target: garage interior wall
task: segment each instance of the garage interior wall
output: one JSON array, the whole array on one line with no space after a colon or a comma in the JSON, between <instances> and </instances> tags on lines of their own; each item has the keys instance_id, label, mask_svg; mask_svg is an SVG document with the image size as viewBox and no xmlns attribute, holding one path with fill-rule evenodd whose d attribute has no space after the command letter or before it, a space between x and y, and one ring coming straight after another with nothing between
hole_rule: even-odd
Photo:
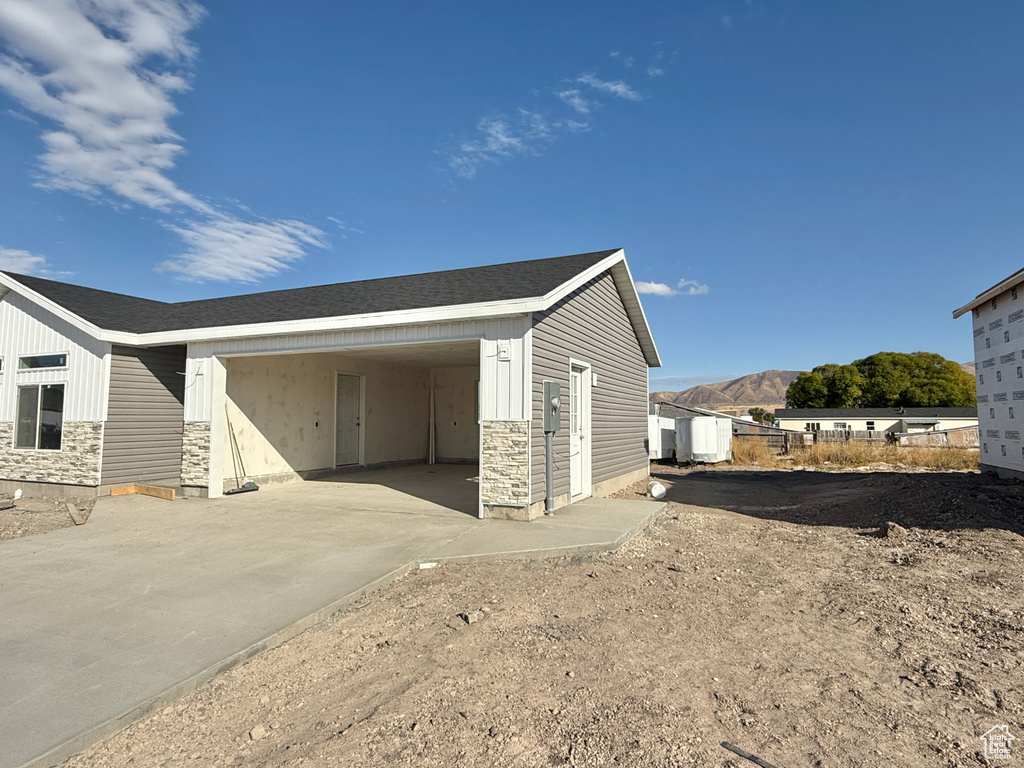
<instances>
[{"instance_id":1,"label":"garage interior wall","mask_svg":"<svg viewBox=\"0 0 1024 768\"><path fill-rule=\"evenodd\" d=\"M229 358L226 362L226 389L228 410L248 476L255 477L334 468L335 444L335 380L338 372L364 375L364 464L424 460L428 453L430 369L360 358L340 353L319 353ZM222 448L225 478L234 480L230 439L227 434Z\"/></svg>"},{"instance_id":2,"label":"garage interior wall","mask_svg":"<svg viewBox=\"0 0 1024 768\"><path fill-rule=\"evenodd\" d=\"M435 459L440 463L466 463L477 462L479 458L479 432L476 401L479 370L477 366L465 367L439 368L433 370L433 382L435 409Z\"/></svg>"}]
</instances>

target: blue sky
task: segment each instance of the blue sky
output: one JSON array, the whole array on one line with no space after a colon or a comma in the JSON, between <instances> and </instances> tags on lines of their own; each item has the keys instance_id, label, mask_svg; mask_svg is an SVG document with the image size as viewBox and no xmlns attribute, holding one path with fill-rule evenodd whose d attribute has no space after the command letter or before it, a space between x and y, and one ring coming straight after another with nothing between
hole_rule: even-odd
<instances>
[{"instance_id":1,"label":"blue sky","mask_svg":"<svg viewBox=\"0 0 1024 768\"><path fill-rule=\"evenodd\" d=\"M952 321L951 310L1022 266L1024 250L1024 47L1020 43L1024 6L1011 2L810 2L490 3L184 2L168 0L0 0L0 267L163 300L191 299L623 247L639 286L665 365L651 374L653 389L674 389L772 368L805 369L826 362L842 363L883 350L928 350L962 362L973 357L969 320Z\"/></svg>"}]
</instances>

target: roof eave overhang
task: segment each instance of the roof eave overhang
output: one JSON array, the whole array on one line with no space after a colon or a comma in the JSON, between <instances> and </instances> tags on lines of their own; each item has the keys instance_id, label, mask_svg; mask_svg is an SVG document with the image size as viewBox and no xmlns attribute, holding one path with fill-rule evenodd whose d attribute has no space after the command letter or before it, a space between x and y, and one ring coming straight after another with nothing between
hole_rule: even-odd
<instances>
[{"instance_id":1,"label":"roof eave overhang","mask_svg":"<svg viewBox=\"0 0 1024 768\"><path fill-rule=\"evenodd\" d=\"M953 318L956 319L988 301L1008 291L1024 282L1024 269L1021 269L1012 275L991 288L980 294L973 300L967 304L959 308L953 312Z\"/></svg>"},{"instance_id":2,"label":"roof eave overhang","mask_svg":"<svg viewBox=\"0 0 1024 768\"><path fill-rule=\"evenodd\" d=\"M0 272L0 284L21 293L53 314L101 341L134 346L151 346L219 341L227 339L293 335L408 325L481 320L492 318L527 315L546 310L605 271L610 271L649 367L660 367L661 361L625 259L624 251L620 249L557 287L544 296L387 312L228 326L222 326L140 333L103 329Z\"/></svg>"}]
</instances>

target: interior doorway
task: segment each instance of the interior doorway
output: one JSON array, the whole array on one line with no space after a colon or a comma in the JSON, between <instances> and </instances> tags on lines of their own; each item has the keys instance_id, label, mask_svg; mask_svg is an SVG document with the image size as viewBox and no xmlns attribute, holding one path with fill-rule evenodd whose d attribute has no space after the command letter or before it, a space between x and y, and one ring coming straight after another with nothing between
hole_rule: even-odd
<instances>
[{"instance_id":1,"label":"interior doorway","mask_svg":"<svg viewBox=\"0 0 1024 768\"><path fill-rule=\"evenodd\" d=\"M362 424L361 377L357 375L338 374L336 396L336 429L335 466L355 465L360 463L360 441Z\"/></svg>"}]
</instances>

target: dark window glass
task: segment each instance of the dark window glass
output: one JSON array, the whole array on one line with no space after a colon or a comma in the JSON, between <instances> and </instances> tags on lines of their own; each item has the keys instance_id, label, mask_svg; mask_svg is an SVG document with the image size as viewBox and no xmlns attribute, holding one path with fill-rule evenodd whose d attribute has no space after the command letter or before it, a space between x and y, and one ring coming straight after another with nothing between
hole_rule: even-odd
<instances>
[{"instance_id":1,"label":"dark window glass","mask_svg":"<svg viewBox=\"0 0 1024 768\"><path fill-rule=\"evenodd\" d=\"M19 387L17 428L16 437L16 448L35 448L38 428L38 410L39 386Z\"/></svg>"},{"instance_id":2,"label":"dark window glass","mask_svg":"<svg viewBox=\"0 0 1024 768\"><path fill-rule=\"evenodd\" d=\"M47 450L59 450L61 446L64 392L64 385L42 385L41 390L39 448Z\"/></svg>"},{"instance_id":3,"label":"dark window glass","mask_svg":"<svg viewBox=\"0 0 1024 768\"><path fill-rule=\"evenodd\" d=\"M19 358L19 369L59 368L67 367L67 354L52 354L50 355L27 356Z\"/></svg>"},{"instance_id":4,"label":"dark window glass","mask_svg":"<svg viewBox=\"0 0 1024 768\"><path fill-rule=\"evenodd\" d=\"M19 448L36 448L44 450L57 450L61 448L64 396L64 384L19 387L17 431L15 445Z\"/></svg>"}]
</instances>

